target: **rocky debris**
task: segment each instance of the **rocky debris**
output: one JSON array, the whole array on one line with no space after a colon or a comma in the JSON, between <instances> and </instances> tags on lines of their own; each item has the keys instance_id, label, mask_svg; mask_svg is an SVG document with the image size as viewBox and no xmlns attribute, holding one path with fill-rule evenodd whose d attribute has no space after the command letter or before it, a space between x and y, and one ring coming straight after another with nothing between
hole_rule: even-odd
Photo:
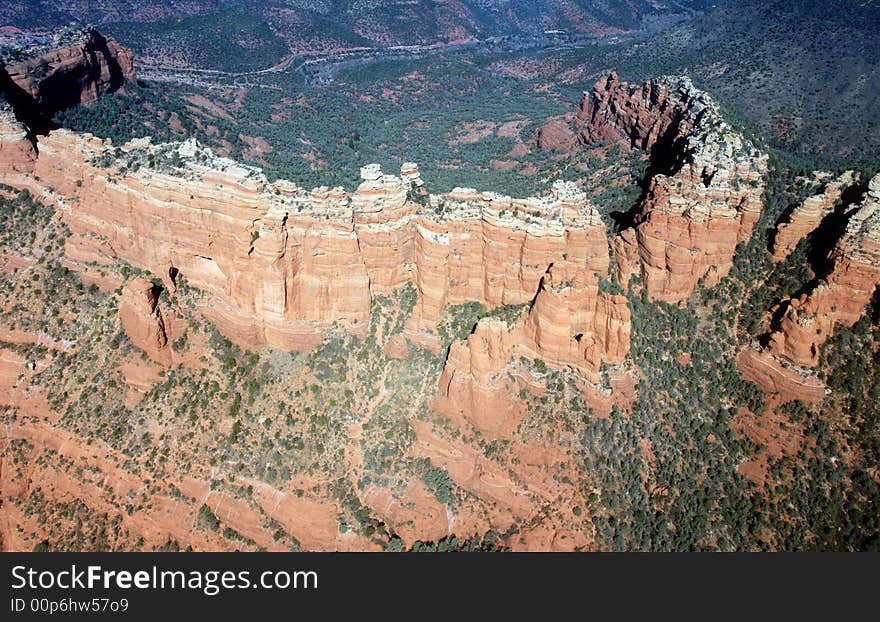
<instances>
[{"instance_id":1,"label":"rocky debris","mask_svg":"<svg viewBox=\"0 0 880 622\"><path fill-rule=\"evenodd\" d=\"M835 324L851 326L858 321L871 301L880 282L880 174L871 179L862 201L846 212L847 222L845 231L830 253L828 273L807 292L794 299L783 301L775 310L774 315L778 318L771 327L771 332L766 338L770 352L799 366L814 367L819 363L819 347L833 334Z\"/></svg>"},{"instance_id":2,"label":"rocky debris","mask_svg":"<svg viewBox=\"0 0 880 622\"><path fill-rule=\"evenodd\" d=\"M66 28L57 35L51 45L38 48L7 53L0 68L0 88L8 93L14 104L23 108L21 114L28 116L38 113L47 117L58 111L75 105L89 102L121 88L126 81L136 81L132 52L111 39L107 39L91 26Z\"/></svg>"},{"instance_id":3,"label":"rocky debris","mask_svg":"<svg viewBox=\"0 0 880 622\"><path fill-rule=\"evenodd\" d=\"M783 260L791 254L799 242L818 227L826 217L832 214L844 191L858 182L859 175L853 171L847 171L826 183L820 192L808 198L800 205L795 208L786 220L778 225L773 241L772 250L773 261L778 262Z\"/></svg>"},{"instance_id":4,"label":"rocky debris","mask_svg":"<svg viewBox=\"0 0 880 622\"><path fill-rule=\"evenodd\" d=\"M577 115L582 140L588 143L610 141L649 152L654 174L648 182L647 191L637 210L632 226L623 230L613 243L620 282L626 284L632 276L639 275L651 298L675 303L685 301L702 278L708 287L717 282L730 271L737 243L748 238L762 208L763 177L767 167L767 157L723 121L714 102L707 94L695 88L689 79L680 77L657 78L640 85L628 85L612 73L598 80L592 93L585 93Z\"/></svg>"},{"instance_id":5,"label":"rocky debris","mask_svg":"<svg viewBox=\"0 0 880 622\"><path fill-rule=\"evenodd\" d=\"M172 356L164 319L159 304L160 287L142 277L135 277L122 290L119 305L119 317L126 335L131 339L135 346L141 349L152 359L158 363L167 366L171 364Z\"/></svg>"}]
</instances>

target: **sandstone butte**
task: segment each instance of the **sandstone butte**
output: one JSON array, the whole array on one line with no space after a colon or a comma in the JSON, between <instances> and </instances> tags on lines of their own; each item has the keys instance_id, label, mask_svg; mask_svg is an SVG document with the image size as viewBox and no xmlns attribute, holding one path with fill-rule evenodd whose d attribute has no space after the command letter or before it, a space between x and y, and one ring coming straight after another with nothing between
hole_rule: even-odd
<instances>
[{"instance_id":1,"label":"sandstone butte","mask_svg":"<svg viewBox=\"0 0 880 622\"><path fill-rule=\"evenodd\" d=\"M29 49L2 59L0 67L0 91L5 91L12 102L27 112L48 115L67 107L92 101L103 95L116 91L124 85L125 81L135 81L135 74L132 52L111 39L107 39L91 26L66 28L57 34L50 45Z\"/></svg>"},{"instance_id":2,"label":"sandstone butte","mask_svg":"<svg viewBox=\"0 0 880 622\"><path fill-rule=\"evenodd\" d=\"M192 140L179 144L154 145L146 138L118 147L91 136L59 129L39 138L39 156L20 125L8 114L3 125L4 179L54 203L72 233L66 244L66 258L87 272L89 264L106 264L120 258L161 277L172 290L176 275L183 275L189 284L213 295L206 312L223 333L246 347L270 346L288 350L314 347L335 322L357 333L366 328L373 298L413 281L420 296L408 328L414 339L428 338L447 305L476 301L490 307L531 302L544 280L548 283L545 296L551 296L549 266L564 268L588 296L579 301L584 317L567 319L566 343L554 343L546 319L534 320L535 349L548 348L548 358L568 361L587 374L597 371L606 350L614 361L626 354L629 319L624 298L598 294L598 277L608 275L609 257L605 226L582 192L571 183L557 182L546 197L519 199L461 188L447 194L420 198L421 181L416 165L404 164L401 177L384 174L375 164L362 168L363 182L353 194L338 188L320 187L307 191L288 181L269 182L260 170L218 157Z\"/></svg>"},{"instance_id":3,"label":"sandstone butte","mask_svg":"<svg viewBox=\"0 0 880 622\"><path fill-rule=\"evenodd\" d=\"M773 240L772 249L772 257L774 262L779 262L785 259L790 255L801 240L818 228L824 219L833 213L845 190L852 187L858 180L858 175L852 171L846 171L839 176L826 183L820 192L806 199L792 211L786 219L778 224Z\"/></svg>"},{"instance_id":4,"label":"sandstone butte","mask_svg":"<svg viewBox=\"0 0 880 622\"><path fill-rule=\"evenodd\" d=\"M767 339L769 352L800 367L815 367L819 361L820 347L832 335L835 324L851 326L857 322L870 302L880 281L880 174L871 179L861 201L848 209L846 229L829 254L827 274L799 297L781 302L774 315L778 318L773 324Z\"/></svg>"},{"instance_id":5,"label":"sandstone butte","mask_svg":"<svg viewBox=\"0 0 880 622\"><path fill-rule=\"evenodd\" d=\"M632 276L640 276L650 298L680 304L689 298L699 281L711 287L727 274L732 266L736 245L749 237L762 209L761 199L768 158L725 122L710 97L695 88L688 78L659 77L640 85L628 85L612 72L598 81L592 92L585 95L579 106L576 120L583 143L610 141L649 152L653 174L648 183L646 194L636 207L632 226L623 230L612 242L620 281L624 286Z\"/></svg>"},{"instance_id":6,"label":"sandstone butte","mask_svg":"<svg viewBox=\"0 0 880 622\"><path fill-rule=\"evenodd\" d=\"M629 349L630 319L626 298L599 291L599 280L608 277L611 265L606 227L585 194L570 182L556 182L546 196L519 199L462 187L445 194L427 195L416 164L404 163L399 176L384 174L376 164L361 168L362 183L352 194L339 187L306 189L286 180L270 182L260 169L219 157L194 141L154 145L148 137L117 146L92 136L58 129L35 141L8 111L0 123L0 163L5 180L57 205L58 216L72 230L64 251L71 265L83 271L121 259L159 276L173 291L177 274L212 297L203 310L223 334L245 347L269 346L286 350L313 348L335 323L359 335L367 328L373 298L413 282L419 295L406 334L416 345L439 348L436 326L447 306L477 301L488 307L534 303L503 337L497 328L478 327L476 339L454 345L441 386L448 390L488 381L479 361L488 347L493 370L515 357L540 358L552 367L571 370L592 386L600 382L600 364L621 365ZM633 227L612 240L621 282L639 273L653 298L681 302L689 296L700 277L714 282L729 270L737 242L747 237L760 210L761 177L767 160L722 121L712 101L684 79L662 78L632 88L612 74L600 80L578 109L581 140L622 140L649 153L655 173ZM162 311L156 305L131 332L148 331L146 319ZM156 360L168 360L153 344L146 348Z\"/></svg>"},{"instance_id":7,"label":"sandstone butte","mask_svg":"<svg viewBox=\"0 0 880 622\"><path fill-rule=\"evenodd\" d=\"M4 172L4 177L9 174L27 173L33 170L37 155L35 140L26 126L16 120L12 105L0 94L0 172Z\"/></svg>"}]
</instances>

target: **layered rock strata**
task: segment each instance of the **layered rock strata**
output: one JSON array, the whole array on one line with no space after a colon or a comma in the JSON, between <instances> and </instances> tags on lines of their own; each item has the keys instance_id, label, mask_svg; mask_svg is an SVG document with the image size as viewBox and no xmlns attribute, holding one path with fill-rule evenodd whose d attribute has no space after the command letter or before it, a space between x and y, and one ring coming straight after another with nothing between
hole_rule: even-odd
<instances>
[{"instance_id":1,"label":"layered rock strata","mask_svg":"<svg viewBox=\"0 0 880 622\"><path fill-rule=\"evenodd\" d=\"M801 240L818 228L824 219L832 214L844 191L858 182L858 175L852 171L847 171L825 184L821 191L814 195L809 197L794 209L787 219L778 225L773 241L772 250L772 257L774 262L779 262L785 259L790 255Z\"/></svg>"},{"instance_id":2,"label":"layered rock strata","mask_svg":"<svg viewBox=\"0 0 880 622\"><path fill-rule=\"evenodd\" d=\"M164 365L170 364L172 359L165 322L159 303L161 288L143 277L138 277L131 280L122 290L119 305L119 317L124 330L133 343L155 361Z\"/></svg>"},{"instance_id":3,"label":"layered rock strata","mask_svg":"<svg viewBox=\"0 0 880 622\"><path fill-rule=\"evenodd\" d=\"M445 195L417 196L423 185L417 165L405 163L400 177L383 173L377 164L362 168L362 184L351 194L339 187L306 190L289 181L269 182L261 170L221 158L194 141L157 145L144 138L119 147L86 134L57 130L41 137L32 175L12 172L5 178L55 201L72 235L66 240L66 258L83 267L122 260L160 276L172 290L178 274L189 284L211 295L202 308L223 333L247 348L267 345L286 350L314 347L334 323L361 335L369 321L373 295L386 295L410 281L415 284L419 297L407 328L412 335L432 333L447 306L477 301L489 308L536 301L532 333L533 349L588 375L608 353L620 350L625 318L598 293L598 278L608 274L610 260L604 223L573 183L557 182L546 197L519 199L460 187Z\"/></svg>"},{"instance_id":4,"label":"layered rock strata","mask_svg":"<svg viewBox=\"0 0 880 622\"><path fill-rule=\"evenodd\" d=\"M756 383L766 394L774 396L778 404L796 400L811 404L821 403L825 396L825 385L813 375L800 373L789 365L785 365L766 350L762 351L751 347L746 347L741 350L737 360L737 366L743 378Z\"/></svg>"},{"instance_id":5,"label":"layered rock strata","mask_svg":"<svg viewBox=\"0 0 880 622\"><path fill-rule=\"evenodd\" d=\"M511 363L520 359L540 359L550 368L571 372L584 382L584 389L591 393L610 408L611 398L600 394L602 364L621 365L630 347L631 317L627 297L600 291L600 279L608 274L609 258L607 244L585 237L549 267L541 278L530 309L511 325L496 319L482 319L468 339L452 343L439 384L439 395L433 407L455 419L463 419L490 437L504 437L515 429L519 419L520 404L510 397L520 392L511 379ZM570 201L575 205L586 198L572 187L559 185L554 188L557 192L565 190ZM597 218L590 230L604 235L604 227Z\"/></svg>"},{"instance_id":6,"label":"layered rock strata","mask_svg":"<svg viewBox=\"0 0 880 622\"><path fill-rule=\"evenodd\" d=\"M106 39L95 28L87 27L67 28L57 34L51 44L43 47L12 52L3 57L0 69L0 89L5 90L16 104L25 107L35 107L39 113L49 116L59 110L79 104L93 101L102 95L116 91L127 81L135 81L133 57L131 51L111 39Z\"/></svg>"},{"instance_id":7,"label":"layered rock strata","mask_svg":"<svg viewBox=\"0 0 880 622\"><path fill-rule=\"evenodd\" d=\"M851 326L858 321L871 301L880 282L880 175L876 175L870 182L862 201L848 210L846 229L830 253L828 274L807 292L794 299L784 301L776 311L777 318L767 338L769 350L774 354L798 366L813 367L818 364L820 347L833 333L835 324Z\"/></svg>"},{"instance_id":8,"label":"layered rock strata","mask_svg":"<svg viewBox=\"0 0 880 622\"><path fill-rule=\"evenodd\" d=\"M0 175L32 172L36 158L36 144L27 127L16 118L13 108L5 97L0 93Z\"/></svg>"},{"instance_id":9,"label":"layered rock strata","mask_svg":"<svg viewBox=\"0 0 880 622\"><path fill-rule=\"evenodd\" d=\"M550 266L567 258L589 271L607 275L609 259L605 227L598 213L586 200L586 196L571 183L557 182L546 197L516 199L493 193L458 187L446 195L432 195L426 217L420 218L414 227L414 282L420 294L411 326L420 329L431 328L441 316L445 306L478 301L490 308L527 303L535 297L542 278Z\"/></svg>"},{"instance_id":10,"label":"layered rock strata","mask_svg":"<svg viewBox=\"0 0 880 622\"><path fill-rule=\"evenodd\" d=\"M767 168L767 157L722 120L715 103L686 78L657 78L640 85L628 85L612 73L599 80L590 94L585 94L577 113L581 139L585 142L612 141L650 153L652 175L648 181L646 193L636 208L632 226L625 229L612 241L621 282L626 284L633 275L639 275L651 298L674 303L686 300L702 278L709 287L718 282L731 268L737 244L749 237L762 209L763 176Z\"/></svg>"}]
</instances>

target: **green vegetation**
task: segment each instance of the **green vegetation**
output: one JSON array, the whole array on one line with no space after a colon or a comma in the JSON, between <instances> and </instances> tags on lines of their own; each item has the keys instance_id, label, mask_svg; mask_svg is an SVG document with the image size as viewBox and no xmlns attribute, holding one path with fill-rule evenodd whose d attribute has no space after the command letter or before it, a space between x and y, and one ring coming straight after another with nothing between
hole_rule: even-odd
<instances>
[{"instance_id":1,"label":"green vegetation","mask_svg":"<svg viewBox=\"0 0 880 622\"><path fill-rule=\"evenodd\" d=\"M197 517L195 526L196 528L210 531L219 532L220 526L220 522L218 518L214 513L207 505L203 504L200 508Z\"/></svg>"},{"instance_id":2,"label":"green vegetation","mask_svg":"<svg viewBox=\"0 0 880 622\"><path fill-rule=\"evenodd\" d=\"M469 186L521 196L546 191L548 185L539 174L520 175L519 168L497 171L492 161L509 159L508 153L518 144L529 142L546 117L566 111L561 101L575 101L576 92L552 98L521 87L518 80L495 74L490 68L452 58L431 58L431 62L378 62L370 65L370 71L352 70L342 71L333 85L305 89L298 74L267 74L255 78L261 86L247 89L241 102L235 89L203 91L197 87L168 84L126 87L126 92L56 114L55 121L66 127L113 139L118 145L134 137L151 136L158 142L195 137L218 152L263 167L270 178L288 178L304 186L341 185L353 190L359 182L359 167L377 161L387 172L397 172L403 161L418 161L430 192L450 191L454 186ZM512 159L539 170L554 163L549 154L533 151ZM270 149L257 155L249 145L256 137L266 141ZM486 135L469 137L470 129L483 123L489 123ZM213 106L192 104L193 96L213 101ZM498 129L508 123L509 132ZM386 89L395 95L381 95Z\"/></svg>"},{"instance_id":3,"label":"green vegetation","mask_svg":"<svg viewBox=\"0 0 880 622\"><path fill-rule=\"evenodd\" d=\"M54 212L52 208L34 199L28 190L18 191L4 184L0 184L0 246L13 252L26 252L36 243L38 235L46 228ZM47 237L46 241L51 244L57 239Z\"/></svg>"},{"instance_id":4,"label":"green vegetation","mask_svg":"<svg viewBox=\"0 0 880 622\"><path fill-rule=\"evenodd\" d=\"M597 71L615 67L624 79L640 81L659 75L686 74L724 104L725 116L753 133L760 134L770 146L807 168L852 166L877 163L880 141L876 92L880 86L880 39L875 35L880 24L880 11L875 3L859 3L846 0L801 0L793 3L782 0L746 0L734 2L717 2L717 9L643 40L605 47L588 56L578 51L550 52L545 59L563 76L581 75L586 87Z\"/></svg>"},{"instance_id":5,"label":"green vegetation","mask_svg":"<svg viewBox=\"0 0 880 622\"><path fill-rule=\"evenodd\" d=\"M448 504L452 503L454 498L449 473L444 469L433 466L429 459L419 459L416 464L416 471L419 475L429 490L431 490L439 502L444 504Z\"/></svg>"},{"instance_id":6,"label":"green vegetation","mask_svg":"<svg viewBox=\"0 0 880 622\"><path fill-rule=\"evenodd\" d=\"M30 520L40 520L47 529L48 537L35 543L32 552L101 552L131 550L135 544L134 539L122 525L121 514L112 516L104 512L96 512L81 501L58 502L47 498L41 489L37 488L26 495L22 494L15 501L22 509L23 515Z\"/></svg>"},{"instance_id":7,"label":"green vegetation","mask_svg":"<svg viewBox=\"0 0 880 622\"><path fill-rule=\"evenodd\" d=\"M480 319L493 318L504 321L511 327L527 308L527 304L506 305L489 310L482 303L472 302L459 305L450 305L445 308L443 316L438 324L437 331L440 337L444 348L446 348L454 341L465 339L472 333Z\"/></svg>"},{"instance_id":8,"label":"green vegetation","mask_svg":"<svg viewBox=\"0 0 880 622\"><path fill-rule=\"evenodd\" d=\"M234 72L241 72L265 69L277 64L289 51L285 41L272 30L263 18L244 7L233 7L207 15L147 23L142 21L130 22L115 22L106 27L107 32L134 51L138 57L170 59L178 66Z\"/></svg>"}]
</instances>

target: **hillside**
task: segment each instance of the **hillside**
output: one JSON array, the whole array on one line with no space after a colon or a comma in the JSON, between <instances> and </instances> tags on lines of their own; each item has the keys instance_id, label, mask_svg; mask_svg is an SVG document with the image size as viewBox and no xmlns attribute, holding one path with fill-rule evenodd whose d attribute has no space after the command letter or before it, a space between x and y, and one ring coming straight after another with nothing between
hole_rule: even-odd
<instances>
[{"instance_id":1,"label":"hillside","mask_svg":"<svg viewBox=\"0 0 880 622\"><path fill-rule=\"evenodd\" d=\"M132 49L144 65L242 72L274 67L293 54L331 53L354 49L457 44L502 37L543 38L545 31L570 36L599 37L660 29L689 17L709 4L703 0L672 2L606 0L586 2L581 0L467 0L452 3L433 0L403 1L323 0L292 2L239 0L180 2L118 2L109 4L84 0L63 3L52 0L29 0L0 6L0 24L27 30L53 29L71 22L96 23L108 34Z\"/></svg>"},{"instance_id":2,"label":"hillside","mask_svg":"<svg viewBox=\"0 0 880 622\"><path fill-rule=\"evenodd\" d=\"M834 3L757 4L749 11L722 4L711 12L637 41L560 50L446 52L433 55L327 63L328 84L311 84L296 65L282 72L233 78L175 71L146 71L137 65L147 80L126 95L65 113L58 121L70 127L123 141L140 136L183 139L192 134L219 152L261 166L272 176L293 177L308 182L356 183L356 169L367 160L395 168L408 159L417 160L438 189L451 190L450 170L464 183L515 194L534 192L548 179L571 167L598 167L598 161L573 161L560 153L537 148L537 132L550 120L571 116L579 92L590 89L597 76L613 68L625 79L641 81L660 74L690 75L696 85L710 92L740 128L799 171L877 166L880 151L877 66L878 42L875 33L879 11L872 5L841 0ZM609 211L622 208L611 204L631 199L619 195L609 202ZM251 54L255 66L269 60Z\"/></svg>"},{"instance_id":3,"label":"hillside","mask_svg":"<svg viewBox=\"0 0 880 622\"><path fill-rule=\"evenodd\" d=\"M877 3L846 0L789 2L756 0L726 4L720 3L716 9L644 40L598 50L594 56L570 52L544 58L560 79L579 84L592 81L597 73L613 67L628 79L641 80L660 74L685 74L727 104L729 112L764 138L770 146L794 159L792 163L802 167L877 163L880 152L878 93L880 89L880 39L876 35L880 26L880 7Z\"/></svg>"}]
</instances>

